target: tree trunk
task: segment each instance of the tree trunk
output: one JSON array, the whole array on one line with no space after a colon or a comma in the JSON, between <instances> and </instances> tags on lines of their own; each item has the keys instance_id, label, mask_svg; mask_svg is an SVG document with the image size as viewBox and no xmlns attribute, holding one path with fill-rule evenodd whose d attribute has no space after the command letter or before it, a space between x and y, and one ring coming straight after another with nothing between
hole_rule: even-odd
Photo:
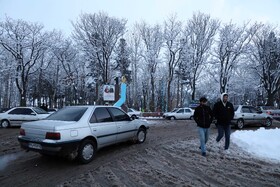
<instances>
[{"instance_id":1,"label":"tree trunk","mask_svg":"<svg viewBox=\"0 0 280 187\"><path fill-rule=\"evenodd\" d=\"M195 92L196 90L195 81L193 81L192 90L192 95L191 96L193 102L195 99Z\"/></svg>"},{"instance_id":2,"label":"tree trunk","mask_svg":"<svg viewBox=\"0 0 280 187\"><path fill-rule=\"evenodd\" d=\"M171 95L170 90L171 85L171 81L169 79L167 82L167 99L166 97L167 101L166 99L167 107L167 111L171 111L172 104L171 101L171 97L170 99Z\"/></svg>"},{"instance_id":3,"label":"tree trunk","mask_svg":"<svg viewBox=\"0 0 280 187\"><path fill-rule=\"evenodd\" d=\"M24 92L20 94L20 98L21 96L20 101L20 106L26 106L26 91L22 91Z\"/></svg>"},{"instance_id":4,"label":"tree trunk","mask_svg":"<svg viewBox=\"0 0 280 187\"><path fill-rule=\"evenodd\" d=\"M177 83L177 95L176 93L177 97L176 107L180 107L178 106L182 107L183 106L179 104L181 103L180 100L180 81L178 76Z\"/></svg>"},{"instance_id":5,"label":"tree trunk","mask_svg":"<svg viewBox=\"0 0 280 187\"><path fill-rule=\"evenodd\" d=\"M270 93L268 93L267 98L267 100L266 105L269 106L274 106L274 94Z\"/></svg>"},{"instance_id":6,"label":"tree trunk","mask_svg":"<svg viewBox=\"0 0 280 187\"><path fill-rule=\"evenodd\" d=\"M155 110L155 105L154 107L155 99L155 90L154 79L155 78L151 77L151 90L152 92L150 105L150 109L153 113Z\"/></svg>"}]
</instances>

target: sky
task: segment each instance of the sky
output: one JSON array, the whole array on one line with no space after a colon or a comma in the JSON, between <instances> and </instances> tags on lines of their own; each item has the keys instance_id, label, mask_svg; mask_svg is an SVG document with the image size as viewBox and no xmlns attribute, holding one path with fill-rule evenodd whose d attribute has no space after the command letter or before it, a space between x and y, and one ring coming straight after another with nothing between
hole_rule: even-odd
<instances>
[{"instance_id":1,"label":"sky","mask_svg":"<svg viewBox=\"0 0 280 187\"><path fill-rule=\"evenodd\" d=\"M76 22L79 16L83 13L91 13L106 12L110 16L127 19L129 28L137 22L145 21L150 24L160 24L172 14L177 14L179 20L185 21L191 18L194 13L199 11L203 13L210 14L212 18L219 18L223 23L231 21L234 23L241 24L247 21L269 23L275 25L279 25L280 21L280 13L279 15L280 4L280 0L0 0L0 21L4 21L6 16L16 19L20 19L31 22L37 22L43 24L47 30L51 30L55 29L60 30L65 34L70 35L73 28L70 21Z\"/></svg>"}]
</instances>

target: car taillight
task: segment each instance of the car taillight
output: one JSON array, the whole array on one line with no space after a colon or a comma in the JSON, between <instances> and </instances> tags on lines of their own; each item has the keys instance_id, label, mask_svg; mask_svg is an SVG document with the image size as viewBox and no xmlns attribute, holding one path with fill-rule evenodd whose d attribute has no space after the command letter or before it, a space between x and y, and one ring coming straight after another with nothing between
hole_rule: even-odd
<instances>
[{"instance_id":1,"label":"car taillight","mask_svg":"<svg viewBox=\"0 0 280 187\"><path fill-rule=\"evenodd\" d=\"M20 129L20 135L25 136L25 130L24 129Z\"/></svg>"},{"instance_id":2,"label":"car taillight","mask_svg":"<svg viewBox=\"0 0 280 187\"><path fill-rule=\"evenodd\" d=\"M56 140L60 140L61 136L60 137L60 133L56 132L47 132L45 138L47 139Z\"/></svg>"},{"instance_id":3,"label":"car taillight","mask_svg":"<svg viewBox=\"0 0 280 187\"><path fill-rule=\"evenodd\" d=\"M271 112L272 111L267 111L267 115L268 113L270 116Z\"/></svg>"}]
</instances>

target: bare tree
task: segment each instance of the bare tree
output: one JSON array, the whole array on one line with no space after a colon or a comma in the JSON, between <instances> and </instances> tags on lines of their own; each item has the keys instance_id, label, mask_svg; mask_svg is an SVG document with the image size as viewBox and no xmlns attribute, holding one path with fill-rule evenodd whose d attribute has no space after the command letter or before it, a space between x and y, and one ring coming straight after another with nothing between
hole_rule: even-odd
<instances>
[{"instance_id":1,"label":"bare tree","mask_svg":"<svg viewBox=\"0 0 280 187\"><path fill-rule=\"evenodd\" d=\"M143 57L146 63L147 69L148 72L150 77L151 93L151 98L149 106L151 111L155 111L155 75L159 61L159 55L162 47L163 39L163 34L160 25L150 26L143 22L142 24L138 25L138 28L140 32L142 41L143 41L145 48L143 52Z\"/></svg>"},{"instance_id":2,"label":"bare tree","mask_svg":"<svg viewBox=\"0 0 280 187\"><path fill-rule=\"evenodd\" d=\"M47 42L50 37L50 33L43 32L43 26L38 24L33 24L20 20L14 20L10 18L6 18L6 22L0 23L0 28L3 34L0 37L0 45L11 54L14 58L16 62L16 85L19 91L20 95L20 106L26 106L26 101L27 91L30 75L35 72L41 67L35 66L42 57L47 48Z\"/></svg>"},{"instance_id":3,"label":"bare tree","mask_svg":"<svg viewBox=\"0 0 280 187\"><path fill-rule=\"evenodd\" d=\"M65 39L61 34L57 36L55 44L54 46L53 44L53 52L57 61L58 61L54 77L56 77L54 80L56 87L63 85L65 86L67 93L66 99L68 102L68 104L78 104L78 91L77 87L79 78L79 74L81 70L82 69L78 68L78 63L80 63L77 58L78 52L74 47L72 41L69 39ZM57 90L54 91L57 92ZM60 90L62 89L61 87Z\"/></svg>"},{"instance_id":4,"label":"bare tree","mask_svg":"<svg viewBox=\"0 0 280 187\"><path fill-rule=\"evenodd\" d=\"M226 92L228 89L228 83L232 75L232 71L236 68L242 57L248 53L248 48L251 41L259 26L255 25L248 27L248 23L243 25L241 28L231 23L226 24L219 30L219 34L216 47L213 55L216 59L214 61L219 65L217 74L219 77L220 89L220 93Z\"/></svg>"},{"instance_id":5,"label":"bare tree","mask_svg":"<svg viewBox=\"0 0 280 187\"><path fill-rule=\"evenodd\" d=\"M132 79L131 88L130 86L131 91L132 103L133 101L132 105L137 108L141 107L139 105L142 101L142 93L137 91L140 87L139 72L141 70L140 67L141 53L142 53L140 36L139 31L138 31L136 26L135 26L132 31L133 32L129 35L128 42L129 47L131 50L131 68L132 72L131 73Z\"/></svg>"},{"instance_id":6,"label":"bare tree","mask_svg":"<svg viewBox=\"0 0 280 187\"><path fill-rule=\"evenodd\" d=\"M280 40L275 29L270 26L263 26L261 30L257 33L255 38L254 36L253 43L254 49L251 56L252 60L257 64L254 67L261 81L262 86L266 90L267 94L267 100L266 105L274 105L274 98L277 92L280 88L280 63L279 65L280 57Z\"/></svg>"},{"instance_id":7,"label":"bare tree","mask_svg":"<svg viewBox=\"0 0 280 187\"><path fill-rule=\"evenodd\" d=\"M207 15L199 12L193 15L192 19L188 21L185 31L185 35L190 46L190 51L189 52L191 56L191 64L192 68L191 75L192 100L196 99L195 98L196 87L196 83L199 78L200 72L203 64L206 63L209 56L209 53L214 40L214 37L220 24L218 20L212 19L211 20L210 15Z\"/></svg>"},{"instance_id":8,"label":"bare tree","mask_svg":"<svg viewBox=\"0 0 280 187\"><path fill-rule=\"evenodd\" d=\"M10 108L12 103L12 101L18 100L17 96L19 95L14 92L15 88L14 82L15 68L15 64L13 56L8 52L2 48L0 46L0 64L1 68L0 73L0 109L1 107L6 108Z\"/></svg>"},{"instance_id":9,"label":"bare tree","mask_svg":"<svg viewBox=\"0 0 280 187\"><path fill-rule=\"evenodd\" d=\"M125 31L126 20L110 17L105 13L99 13L97 14L82 14L77 22L78 23L73 23L74 29L73 36L89 60L91 68L93 69L92 75L97 78L96 85L98 91L98 83L103 84L110 82L109 75L111 68L112 63L111 61L111 56L118 40L122 37Z\"/></svg>"},{"instance_id":10,"label":"bare tree","mask_svg":"<svg viewBox=\"0 0 280 187\"><path fill-rule=\"evenodd\" d=\"M185 39L184 41L182 34L182 23L179 21L177 21L177 17L175 15L171 15L164 23L164 39L167 49L166 56L168 61L167 65L168 65L167 86L167 95L166 99L167 105L167 110L170 111L172 107L171 98L171 84L173 80L174 76L175 69L177 66L181 56L182 47L184 44Z\"/></svg>"}]
</instances>

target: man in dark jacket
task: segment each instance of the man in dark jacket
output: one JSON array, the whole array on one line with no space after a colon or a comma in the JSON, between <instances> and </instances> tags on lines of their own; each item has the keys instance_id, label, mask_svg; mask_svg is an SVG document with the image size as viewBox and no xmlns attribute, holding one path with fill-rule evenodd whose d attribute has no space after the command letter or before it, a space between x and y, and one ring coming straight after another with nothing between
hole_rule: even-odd
<instances>
[{"instance_id":1,"label":"man in dark jacket","mask_svg":"<svg viewBox=\"0 0 280 187\"><path fill-rule=\"evenodd\" d=\"M217 142L219 142L225 134L225 145L224 149L226 150L229 148L230 140L231 121L233 119L234 115L234 109L232 103L228 102L228 95L227 93L223 93L221 96L221 100L216 103L215 104L213 109L214 117L215 117L217 121L218 135L216 139Z\"/></svg>"},{"instance_id":2,"label":"man in dark jacket","mask_svg":"<svg viewBox=\"0 0 280 187\"><path fill-rule=\"evenodd\" d=\"M213 119L213 115L212 111L210 107L206 105L207 101L208 100L204 97L201 97L200 100L200 105L197 107L196 108L194 114L194 119L197 124L198 128L199 135L200 139L200 147L202 155L202 156L206 156L206 144L208 140L209 134L209 130L210 124L211 124Z\"/></svg>"}]
</instances>

